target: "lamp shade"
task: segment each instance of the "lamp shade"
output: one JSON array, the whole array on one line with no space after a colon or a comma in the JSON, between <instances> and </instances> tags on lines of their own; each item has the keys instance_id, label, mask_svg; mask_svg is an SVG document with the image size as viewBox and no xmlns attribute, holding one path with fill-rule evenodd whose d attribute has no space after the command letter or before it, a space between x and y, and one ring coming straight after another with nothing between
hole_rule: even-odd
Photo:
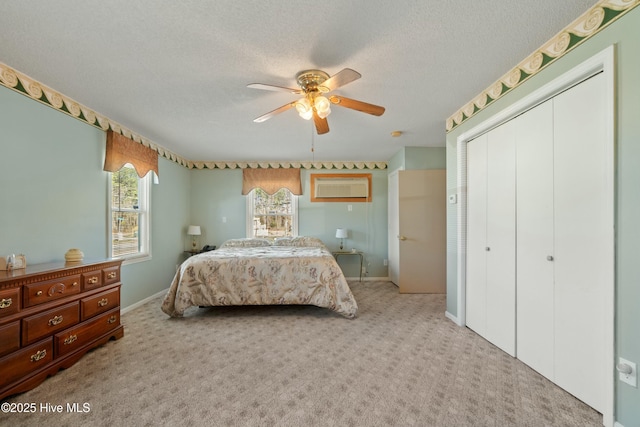
<instances>
[{"instance_id":1,"label":"lamp shade","mask_svg":"<svg viewBox=\"0 0 640 427\"><path fill-rule=\"evenodd\" d=\"M343 228L338 228L336 231L336 238L347 238L348 236L348 230Z\"/></svg>"},{"instance_id":2,"label":"lamp shade","mask_svg":"<svg viewBox=\"0 0 640 427\"><path fill-rule=\"evenodd\" d=\"M187 234L195 236L196 235L201 235L201 230L200 226L194 225L190 225L188 228Z\"/></svg>"}]
</instances>

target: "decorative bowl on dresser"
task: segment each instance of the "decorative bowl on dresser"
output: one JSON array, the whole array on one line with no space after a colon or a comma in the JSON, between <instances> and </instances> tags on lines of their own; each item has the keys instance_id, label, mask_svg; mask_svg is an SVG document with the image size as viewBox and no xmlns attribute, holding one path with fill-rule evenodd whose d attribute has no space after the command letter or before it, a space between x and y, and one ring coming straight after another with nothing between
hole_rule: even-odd
<instances>
[{"instance_id":1,"label":"decorative bowl on dresser","mask_svg":"<svg viewBox=\"0 0 640 427\"><path fill-rule=\"evenodd\" d=\"M120 271L122 260L112 260L86 261L30 265L25 269L9 271L0 271L0 401L13 394L30 390L62 368L68 368L78 361L86 352L109 341L123 337L124 329L120 322Z\"/></svg>"}]
</instances>

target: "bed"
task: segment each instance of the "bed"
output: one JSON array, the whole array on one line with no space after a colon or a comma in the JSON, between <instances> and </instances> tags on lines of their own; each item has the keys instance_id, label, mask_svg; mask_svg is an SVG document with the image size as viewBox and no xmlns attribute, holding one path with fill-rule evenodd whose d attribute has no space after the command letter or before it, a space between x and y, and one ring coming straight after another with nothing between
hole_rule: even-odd
<instances>
[{"instance_id":1,"label":"bed","mask_svg":"<svg viewBox=\"0 0 640 427\"><path fill-rule=\"evenodd\" d=\"M321 240L311 237L280 238L273 242L265 239L234 239L226 241L219 249L190 257L178 269L161 307L167 315L181 318L190 307L246 305L312 305L329 309L347 318L355 318L357 314L357 303L337 262Z\"/></svg>"}]
</instances>

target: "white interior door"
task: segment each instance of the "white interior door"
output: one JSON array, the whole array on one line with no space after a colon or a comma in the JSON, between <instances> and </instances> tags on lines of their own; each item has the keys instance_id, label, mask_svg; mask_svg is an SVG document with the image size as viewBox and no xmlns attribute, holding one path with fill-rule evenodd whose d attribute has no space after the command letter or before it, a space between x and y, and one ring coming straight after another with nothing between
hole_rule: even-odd
<instances>
[{"instance_id":1,"label":"white interior door","mask_svg":"<svg viewBox=\"0 0 640 427\"><path fill-rule=\"evenodd\" d=\"M483 336L486 330L486 288L487 206L487 134L483 134L467 144L467 171L468 181L467 204L467 236L466 322L467 326Z\"/></svg>"},{"instance_id":2,"label":"white interior door","mask_svg":"<svg viewBox=\"0 0 640 427\"><path fill-rule=\"evenodd\" d=\"M390 280L395 284L399 286L399 264L400 260L399 255L399 214L398 171L393 171L388 176L388 258L388 272Z\"/></svg>"},{"instance_id":3,"label":"white interior door","mask_svg":"<svg viewBox=\"0 0 640 427\"><path fill-rule=\"evenodd\" d=\"M549 100L514 119L517 130L516 156L517 182L517 294L517 357L525 363L552 381L554 377L554 266L554 257L553 239L553 187L554 183L553 162L553 101Z\"/></svg>"},{"instance_id":4,"label":"white interior door","mask_svg":"<svg viewBox=\"0 0 640 427\"><path fill-rule=\"evenodd\" d=\"M514 122L510 121L489 132L487 142L487 224L486 229L487 239L486 290L486 338L512 356L515 356L515 303L515 274L516 270L515 247L516 202L515 197L515 141Z\"/></svg>"},{"instance_id":5,"label":"white interior door","mask_svg":"<svg viewBox=\"0 0 640 427\"><path fill-rule=\"evenodd\" d=\"M555 185L554 198L555 220L555 332L555 382L600 412L605 408L606 375L612 375L611 368L606 362L605 327L608 323L604 317L607 294L613 287L613 206L609 188L611 180L612 169L607 163L606 99L604 76L599 74L554 98L554 167Z\"/></svg>"}]
</instances>

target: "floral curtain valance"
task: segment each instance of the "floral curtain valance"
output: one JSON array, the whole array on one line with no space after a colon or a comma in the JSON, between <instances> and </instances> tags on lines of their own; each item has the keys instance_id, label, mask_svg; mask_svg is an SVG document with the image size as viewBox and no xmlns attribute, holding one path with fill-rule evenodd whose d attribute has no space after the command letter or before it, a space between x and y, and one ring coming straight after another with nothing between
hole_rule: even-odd
<instances>
[{"instance_id":1,"label":"floral curtain valance","mask_svg":"<svg viewBox=\"0 0 640 427\"><path fill-rule=\"evenodd\" d=\"M151 170L158 176L158 152L111 130L107 130L106 151L104 171L115 172L121 169L126 163L130 163L135 169L138 175L142 178Z\"/></svg>"},{"instance_id":2,"label":"floral curtain valance","mask_svg":"<svg viewBox=\"0 0 640 427\"><path fill-rule=\"evenodd\" d=\"M302 191L300 175L300 168L278 169L249 169L247 168L243 170L243 179L242 194L246 195L255 188L260 188L270 195L275 193L282 188L287 188L295 195L301 195Z\"/></svg>"}]
</instances>

